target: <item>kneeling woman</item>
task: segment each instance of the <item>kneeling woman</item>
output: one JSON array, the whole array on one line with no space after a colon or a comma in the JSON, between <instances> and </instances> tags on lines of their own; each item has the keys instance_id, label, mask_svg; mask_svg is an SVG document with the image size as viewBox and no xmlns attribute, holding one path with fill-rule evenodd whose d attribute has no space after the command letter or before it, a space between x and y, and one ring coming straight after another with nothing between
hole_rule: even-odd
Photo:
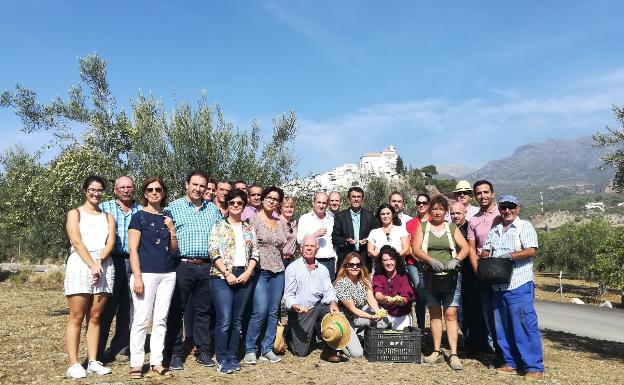
<instances>
[{"instance_id":1,"label":"kneeling woman","mask_svg":"<svg viewBox=\"0 0 624 385\"><path fill-rule=\"evenodd\" d=\"M368 270L362 263L361 256L353 251L345 257L338 273L335 285L337 298L341 309L344 313L349 322L352 329L351 334L351 338L347 346L343 351L351 357L363 357L363 349L356 332L367 326L371 325L371 321L377 321L383 317L379 311L379 305L373 293ZM373 314L364 310L367 308L373 310Z\"/></svg>"},{"instance_id":2,"label":"kneeling woman","mask_svg":"<svg viewBox=\"0 0 624 385\"><path fill-rule=\"evenodd\" d=\"M410 283L404 261L393 247L389 245L385 245L380 250L375 269L376 271L372 282L374 295L381 307L387 310L387 317L393 330L401 330L411 325L411 303L416 302L416 295Z\"/></svg>"},{"instance_id":3,"label":"kneeling woman","mask_svg":"<svg viewBox=\"0 0 624 385\"><path fill-rule=\"evenodd\" d=\"M227 216L225 220L215 224L212 230L209 243L209 252L213 265L211 272L211 291L216 314L215 337L217 368L219 373L226 374L241 369L237 357L243 313L248 305L253 286L250 279L259 258L259 253L255 231L250 223L241 221L241 215L247 203L247 196L243 191L236 189L229 192L226 197L227 207Z\"/></svg>"},{"instance_id":4,"label":"kneeling woman","mask_svg":"<svg viewBox=\"0 0 624 385\"><path fill-rule=\"evenodd\" d=\"M130 336L130 378L141 378L144 359L144 346L149 321L152 321L152 330L150 340L150 365L152 370L164 376L171 376L172 372L162 366L164 344L169 307L176 283L176 277L174 257L177 253L178 247L175 228L172 219L163 215L162 207L167 205L167 188L163 181L158 178L149 178L143 183L141 201L144 208L133 215L129 223L128 238L132 275L129 283L132 290L133 310L133 318Z\"/></svg>"}]
</instances>

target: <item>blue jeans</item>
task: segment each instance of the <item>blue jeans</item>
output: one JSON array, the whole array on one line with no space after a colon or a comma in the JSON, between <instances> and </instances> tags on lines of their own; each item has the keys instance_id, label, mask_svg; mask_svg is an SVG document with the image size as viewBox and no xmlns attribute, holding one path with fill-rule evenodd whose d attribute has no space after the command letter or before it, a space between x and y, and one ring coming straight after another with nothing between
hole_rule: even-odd
<instances>
[{"instance_id":1,"label":"blue jeans","mask_svg":"<svg viewBox=\"0 0 624 385\"><path fill-rule=\"evenodd\" d=\"M534 285L532 281L512 290L498 291L493 291L493 304L496 327L496 337L506 364L511 367L521 370L544 372L541 334L538 326L537 317L534 306Z\"/></svg>"},{"instance_id":2,"label":"blue jeans","mask_svg":"<svg viewBox=\"0 0 624 385\"><path fill-rule=\"evenodd\" d=\"M213 304L216 313L215 334L215 343L216 357L219 362L229 359L237 359L237 355L240 337L242 318L244 311L247 306L253 286L250 278L244 285L236 285L230 286L225 279L213 277L211 281L211 293L213 297ZM232 273L237 277L245 271L245 267L234 267Z\"/></svg>"},{"instance_id":3,"label":"blue jeans","mask_svg":"<svg viewBox=\"0 0 624 385\"><path fill-rule=\"evenodd\" d=\"M256 270L257 277L253 297L253 308L250 321L248 326L246 340L246 353L256 353L260 336L264 335L260 345L262 355L272 350L275 341L278 318L278 314L284 289L285 279L284 272L275 273L265 270L261 270L259 274Z\"/></svg>"},{"instance_id":4,"label":"blue jeans","mask_svg":"<svg viewBox=\"0 0 624 385\"><path fill-rule=\"evenodd\" d=\"M418 301L416 303L416 311L417 325L419 329L424 330L425 326L426 309L425 302L423 287L423 276L422 272L418 267L418 265L411 265L407 265L408 274L413 286L417 293L419 297Z\"/></svg>"}]
</instances>

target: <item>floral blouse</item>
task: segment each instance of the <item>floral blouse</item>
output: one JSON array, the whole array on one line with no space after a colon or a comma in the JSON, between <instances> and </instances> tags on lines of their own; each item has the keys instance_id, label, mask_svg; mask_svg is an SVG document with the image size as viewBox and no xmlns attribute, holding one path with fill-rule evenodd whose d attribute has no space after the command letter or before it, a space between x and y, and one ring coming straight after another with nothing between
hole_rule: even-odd
<instances>
[{"instance_id":1,"label":"floral blouse","mask_svg":"<svg viewBox=\"0 0 624 385\"><path fill-rule=\"evenodd\" d=\"M232 272L232 268L236 251L235 231L226 219L217 223L213 226L209 240L209 256L213 262L220 258L225 266L227 271ZM241 224L245 244L246 266L247 267L251 258L259 262L259 250L256 235L253 226L244 220ZM224 279L223 275L213 264L211 271L211 275Z\"/></svg>"}]
</instances>

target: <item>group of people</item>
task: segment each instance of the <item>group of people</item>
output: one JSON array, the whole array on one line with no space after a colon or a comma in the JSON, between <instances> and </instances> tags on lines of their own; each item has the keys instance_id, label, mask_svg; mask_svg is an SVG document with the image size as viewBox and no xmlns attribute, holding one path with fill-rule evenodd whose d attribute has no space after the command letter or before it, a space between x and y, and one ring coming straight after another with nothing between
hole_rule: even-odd
<instances>
[{"instance_id":1,"label":"group of people","mask_svg":"<svg viewBox=\"0 0 624 385\"><path fill-rule=\"evenodd\" d=\"M88 373L107 374L112 371L102 364L129 355L131 378L142 378L147 327L151 321L149 369L165 377L184 367L186 341L193 341L196 362L226 375L241 370L238 344L244 344L244 363L252 365L259 360L277 363L282 359L274 350L283 305L289 313L284 338L293 355L304 356L322 343L321 360L338 362L365 355L361 340L365 327L403 329L415 324L424 331L426 308L429 312L433 351L423 359L428 365L447 361L452 369L462 370L457 348L460 327L470 354L495 353L494 363L502 374L523 374L528 379L540 379L543 374L541 339L533 302L533 261L538 245L534 226L519 218L519 199L506 194L495 200L494 188L489 181L458 182L451 205L445 196L416 195L416 214L413 218L406 214L403 194L395 191L374 213L363 207L364 190L357 186L347 190L348 207L341 210L342 196L337 192L317 192L313 197L310 211L294 219L295 201L276 186L264 187L243 182L214 181L198 170L186 177L186 195L168 204L168 188L160 178L145 179L135 201L135 183L125 175L114 181L115 200L101 202L107 185L101 177L89 176L84 183L85 204L67 214L67 232L73 248L66 264L65 290L70 312L65 341L70 363L66 375L71 378L85 377ZM510 282L493 285L479 281L479 261L491 257L513 260ZM77 360L82 320L87 316L87 370ZM442 350L443 317L450 351L447 358ZM113 318L117 318L114 336L106 349ZM474 196L480 207L470 205Z\"/></svg>"}]
</instances>

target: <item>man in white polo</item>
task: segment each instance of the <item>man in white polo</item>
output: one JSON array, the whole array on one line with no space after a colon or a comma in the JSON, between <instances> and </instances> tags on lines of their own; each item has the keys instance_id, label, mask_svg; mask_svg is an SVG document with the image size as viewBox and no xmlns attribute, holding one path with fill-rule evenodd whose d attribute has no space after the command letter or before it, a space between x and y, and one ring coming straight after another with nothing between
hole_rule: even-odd
<instances>
[{"instance_id":1,"label":"man in white polo","mask_svg":"<svg viewBox=\"0 0 624 385\"><path fill-rule=\"evenodd\" d=\"M302 215L299 220L297 234L297 242L301 245L305 236L314 236L318 241L318 250L316 254L316 260L327 268L331 280L333 281L335 277L335 272L336 254L333 247L332 240L332 233L334 225L334 217L327 214L328 196L325 192L317 192L314 197L312 204L312 211Z\"/></svg>"}]
</instances>

